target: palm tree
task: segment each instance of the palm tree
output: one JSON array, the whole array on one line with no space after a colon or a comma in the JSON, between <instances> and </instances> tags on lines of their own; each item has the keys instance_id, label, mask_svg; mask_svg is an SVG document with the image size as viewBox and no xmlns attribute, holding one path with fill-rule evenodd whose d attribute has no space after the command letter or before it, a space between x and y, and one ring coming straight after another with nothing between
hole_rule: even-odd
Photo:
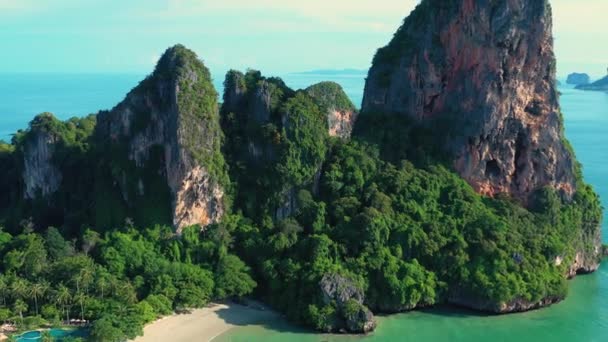
<instances>
[{"instance_id":1,"label":"palm tree","mask_svg":"<svg viewBox=\"0 0 608 342\"><path fill-rule=\"evenodd\" d=\"M81 318L84 322L84 302L87 298L87 297L84 293L80 292L74 296L74 301L79 303L80 304L81 314Z\"/></svg>"},{"instance_id":2,"label":"palm tree","mask_svg":"<svg viewBox=\"0 0 608 342\"><path fill-rule=\"evenodd\" d=\"M14 311L18 312L22 323L23 325L23 312L27 310L28 308L27 304L21 299L17 299L14 304L13 307Z\"/></svg>"},{"instance_id":3,"label":"palm tree","mask_svg":"<svg viewBox=\"0 0 608 342\"><path fill-rule=\"evenodd\" d=\"M11 293L13 298L18 299L22 299L26 297L28 290L28 285L26 280L22 278L15 278L12 283L11 286Z\"/></svg>"},{"instance_id":4,"label":"palm tree","mask_svg":"<svg viewBox=\"0 0 608 342\"><path fill-rule=\"evenodd\" d=\"M108 280L104 273L103 275L101 275L97 278L96 285L97 289L100 293L101 298L103 301L104 297L104 294L105 290L109 285L109 284Z\"/></svg>"},{"instance_id":5,"label":"palm tree","mask_svg":"<svg viewBox=\"0 0 608 342\"><path fill-rule=\"evenodd\" d=\"M60 284L56 290L54 298L56 303L62 307L65 313L67 323L69 323L69 304L71 303L72 297L70 291L65 285L61 284Z\"/></svg>"},{"instance_id":6,"label":"palm tree","mask_svg":"<svg viewBox=\"0 0 608 342\"><path fill-rule=\"evenodd\" d=\"M85 289L85 291L88 295L88 290L90 285L93 281L94 272L93 272L92 268L88 267L83 267L80 271L77 278L77 282L79 282ZM80 290L79 288L78 291Z\"/></svg>"},{"instance_id":7,"label":"palm tree","mask_svg":"<svg viewBox=\"0 0 608 342\"><path fill-rule=\"evenodd\" d=\"M34 298L36 316L38 316L38 299L42 297L46 292L48 289L48 285L43 283L35 283L30 286L29 291L29 295Z\"/></svg>"}]
</instances>

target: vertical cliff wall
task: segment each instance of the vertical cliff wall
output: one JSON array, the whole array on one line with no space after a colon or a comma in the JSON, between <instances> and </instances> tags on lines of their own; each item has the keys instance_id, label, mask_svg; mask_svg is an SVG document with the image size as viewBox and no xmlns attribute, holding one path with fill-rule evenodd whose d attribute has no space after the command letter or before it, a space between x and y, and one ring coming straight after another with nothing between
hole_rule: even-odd
<instances>
[{"instance_id":1,"label":"vertical cliff wall","mask_svg":"<svg viewBox=\"0 0 608 342\"><path fill-rule=\"evenodd\" d=\"M556 88L551 9L548 0L423 0L407 19L387 46L378 50L367 78L362 111L368 113L380 112L406 116L423 125L434 128L437 140L453 161L454 168L480 193L491 196L500 193L507 193L525 202L533 191L544 186L558 188L564 196L569 197L575 192L575 180L573 156L564 140L563 127Z\"/></svg>"},{"instance_id":2,"label":"vertical cliff wall","mask_svg":"<svg viewBox=\"0 0 608 342\"><path fill-rule=\"evenodd\" d=\"M99 114L96 136L101 145L113 146L139 169L146 169L164 179L171 193L171 212L174 226L179 229L196 224L204 226L218 221L225 211L224 189L227 179L223 157L220 152L221 140L217 94L211 82L209 71L192 51L178 45L167 50L159 61L154 73L128 94L124 101L110 111ZM124 199L129 202L128 183L137 182L137 196L159 196L151 192L144 176L129 180L128 175L130 168L120 163L113 162L115 181L121 186ZM149 164L159 165L156 169L149 170ZM109 159L120 160L120 156L112 155Z\"/></svg>"},{"instance_id":3,"label":"vertical cliff wall","mask_svg":"<svg viewBox=\"0 0 608 342\"><path fill-rule=\"evenodd\" d=\"M60 171L53 161L55 145L60 139L51 126L57 120L49 113L44 113L37 116L30 124L30 129L24 139L23 144L23 177L24 199L34 199L40 196L46 196L51 194L58 190L62 180L62 175Z\"/></svg>"}]
</instances>

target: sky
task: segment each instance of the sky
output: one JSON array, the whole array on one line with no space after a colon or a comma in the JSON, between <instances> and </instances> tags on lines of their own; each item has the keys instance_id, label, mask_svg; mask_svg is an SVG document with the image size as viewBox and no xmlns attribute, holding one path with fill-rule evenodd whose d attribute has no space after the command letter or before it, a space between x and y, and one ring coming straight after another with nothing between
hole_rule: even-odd
<instances>
[{"instance_id":1,"label":"sky","mask_svg":"<svg viewBox=\"0 0 608 342\"><path fill-rule=\"evenodd\" d=\"M180 43L195 51L214 73L232 69L256 68L267 74L278 74L319 69L368 68L376 49L386 44L403 20L417 4L418 0L0 0L0 72L145 73L150 72L161 54L167 47ZM608 37L605 33L605 17L608 12L608 0L552 0L554 15L554 30L559 77L574 71L586 72L596 77L605 76L608 65Z\"/></svg>"}]
</instances>

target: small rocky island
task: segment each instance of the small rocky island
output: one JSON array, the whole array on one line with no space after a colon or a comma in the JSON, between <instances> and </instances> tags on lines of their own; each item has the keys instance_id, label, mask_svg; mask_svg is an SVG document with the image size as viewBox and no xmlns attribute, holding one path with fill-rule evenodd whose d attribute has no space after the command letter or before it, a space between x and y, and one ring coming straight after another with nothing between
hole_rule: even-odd
<instances>
[{"instance_id":1,"label":"small rocky island","mask_svg":"<svg viewBox=\"0 0 608 342\"><path fill-rule=\"evenodd\" d=\"M608 74L604 77L594 82L589 84L579 85L575 88L580 90L597 91L604 91L608 92Z\"/></svg>"},{"instance_id":2,"label":"small rocky island","mask_svg":"<svg viewBox=\"0 0 608 342\"><path fill-rule=\"evenodd\" d=\"M590 77L588 74L584 73L573 73L568 75L566 83L571 85L575 85L577 86L582 85L586 85L590 83Z\"/></svg>"}]
</instances>

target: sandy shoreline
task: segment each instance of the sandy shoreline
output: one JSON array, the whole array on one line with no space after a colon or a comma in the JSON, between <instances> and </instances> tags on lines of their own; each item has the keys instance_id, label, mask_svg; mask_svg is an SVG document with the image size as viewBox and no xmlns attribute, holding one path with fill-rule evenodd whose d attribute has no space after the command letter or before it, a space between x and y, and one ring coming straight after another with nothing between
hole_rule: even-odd
<instances>
[{"instance_id":1,"label":"sandy shoreline","mask_svg":"<svg viewBox=\"0 0 608 342\"><path fill-rule=\"evenodd\" d=\"M144 329L144 335L133 340L133 342L148 342L167 341L178 342L201 341L210 341L226 332L234 327L263 323L277 319L281 319L280 315L258 304L253 303L247 306L231 303L226 303L222 304L213 304L205 308L192 310L189 314L177 314L160 319L148 325Z\"/></svg>"}]
</instances>

